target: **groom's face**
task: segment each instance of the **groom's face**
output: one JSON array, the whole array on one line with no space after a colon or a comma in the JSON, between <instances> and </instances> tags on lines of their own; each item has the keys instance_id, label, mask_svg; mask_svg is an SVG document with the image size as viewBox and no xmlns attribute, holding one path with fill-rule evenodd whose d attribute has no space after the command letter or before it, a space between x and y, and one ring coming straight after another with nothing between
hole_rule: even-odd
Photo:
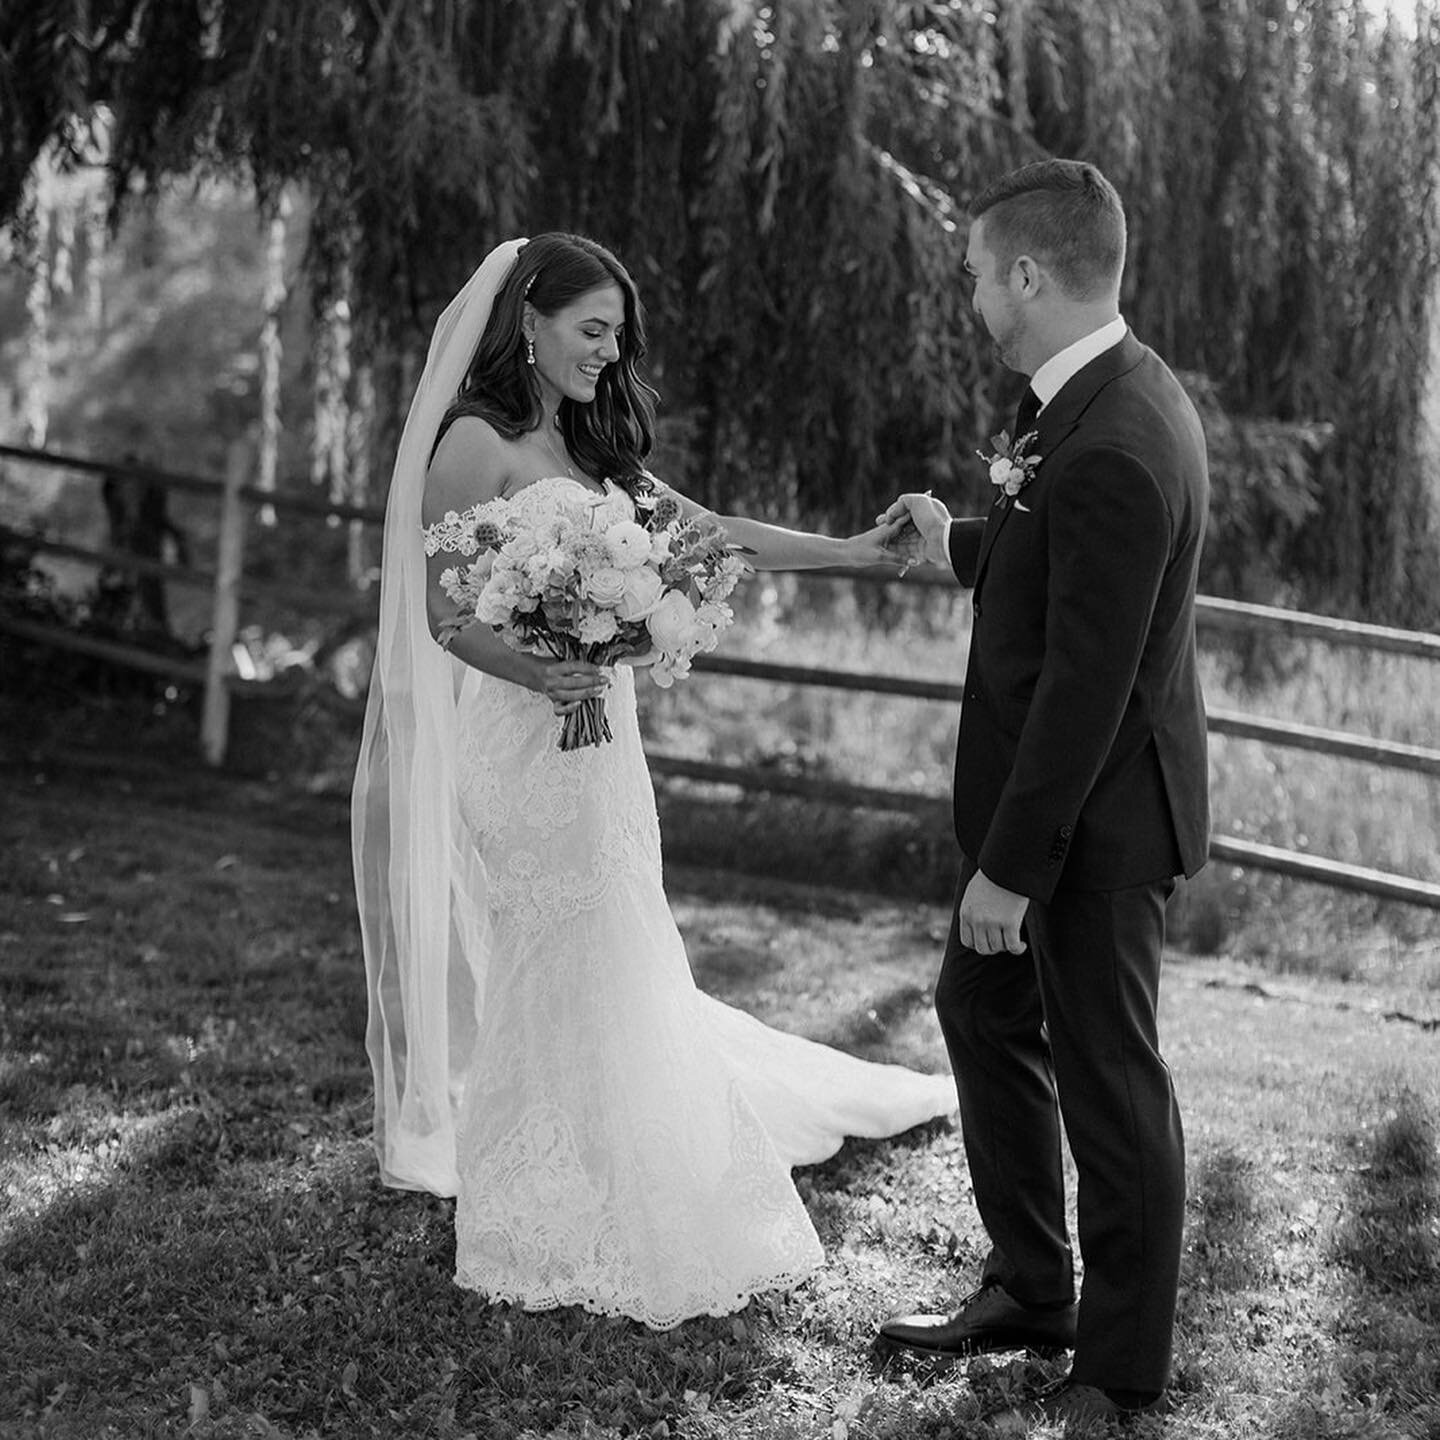
<instances>
[{"instance_id":1,"label":"groom's face","mask_svg":"<svg viewBox=\"0 0 1440 1440\"><path fill-rule=\"evenodd\" d=\"M1024 313L1011 289L1010 274L1001 272L999 259L985 239L985 221L983 216L971 224L964 266L974 281L972 304L995 344L1000 360L1010 368L1020 368L1019 362L1024 320Z\"/></svg>"}]
</instances>

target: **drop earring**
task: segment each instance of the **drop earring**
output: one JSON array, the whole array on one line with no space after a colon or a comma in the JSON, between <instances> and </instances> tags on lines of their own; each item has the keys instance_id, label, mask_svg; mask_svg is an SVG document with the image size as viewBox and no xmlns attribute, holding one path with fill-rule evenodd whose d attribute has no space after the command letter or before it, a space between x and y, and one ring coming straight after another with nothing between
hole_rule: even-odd
<instances>
[{"instance_id":1,"label":"drop earring","mask_svg":"<svg viewBox=\"0 0 1440 1440\"><path fill-rule=\"evenodd\" d=\"M527 363L532 366L536 364L534 337L528 337L526 341Z\"/></svg>"}]
</instances>

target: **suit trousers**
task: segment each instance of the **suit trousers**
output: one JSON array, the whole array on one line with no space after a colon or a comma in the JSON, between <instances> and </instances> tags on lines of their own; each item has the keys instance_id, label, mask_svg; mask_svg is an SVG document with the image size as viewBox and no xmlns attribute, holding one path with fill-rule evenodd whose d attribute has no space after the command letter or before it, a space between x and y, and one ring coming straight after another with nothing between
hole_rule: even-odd
<instances>
[{"instance_id":1,"label":"suit trousers","mask_svg":"<svg viewBox=\"0 0 1440 1440\"><path fill-rule=\"evenodd\" d=\"M957 1082L963 1134L977 1206L993 1248L985 1269L1020 1303L1039 1307L1066 1304L1074 1297L1074 1276L1066 1217L1061 1123L1076 1164L1078 1237L1084 1272L1071 1377L1079 1382L1106 1388L1159 1392L1168 1383L1185 1203L1183 1131L1169 1069L1160 1055L1155 1021L1166 903L1175 883L1170 880L1113 891L1057 891L1048 903L1030 902L1024 926L1028 954L981 955L958 940L958 906L977 865L963 857L951 930L936 990L936 1009Z\"/></svg>"}]
</instances>

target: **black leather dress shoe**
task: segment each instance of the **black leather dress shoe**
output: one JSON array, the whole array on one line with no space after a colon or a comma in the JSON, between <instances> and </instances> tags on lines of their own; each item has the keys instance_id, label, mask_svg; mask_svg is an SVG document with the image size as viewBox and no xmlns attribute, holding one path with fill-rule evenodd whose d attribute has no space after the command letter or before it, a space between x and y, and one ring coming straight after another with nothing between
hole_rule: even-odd
<instances>
[{"instance_id":1,"label":"black leather dress shoe","mask_svg":"<svg viewBox=\"0 0 1440 1440\"><path fill-rule=\"evenodd\" d=\"M1049 1358L1074 1347L1077 1310L1075 1303L1042 1310L1018 1304L999 1283L991 1281L965 1299L960 1308L950 1316L921 1314L896 1317L881 1325L876 1344L883 1351L908 1351L924 1355L958 1357L1007 1350L1028 1350Z\"/></svg>"},{"instance_id":2,"label":"black leather dress shoe","mask_svg":"<svg viewBox=\"0 0 1440 1440\"><path fill-rule=\"evenodd\" d=\"M1001 1412L988 1418L1027 1426L1040 1423L1061 1425L1065 1436L1094 1434L1125 1425L1145 1414L1165 1413L1169 1407L1163 1394L1141 1398L1127 1395L1125 1404L1115 1398L1115 1394L1065 1377L1042 1390L1037 1396L1017 1409Z\"/></svg>"}]
</instances>

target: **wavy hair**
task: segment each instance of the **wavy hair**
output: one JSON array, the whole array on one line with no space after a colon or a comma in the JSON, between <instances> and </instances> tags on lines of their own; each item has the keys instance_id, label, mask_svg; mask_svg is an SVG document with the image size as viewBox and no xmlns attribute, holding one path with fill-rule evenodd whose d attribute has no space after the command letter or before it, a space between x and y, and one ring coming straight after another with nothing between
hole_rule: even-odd
<instances>
[{"instance_id":1,"label":"wavy hair","mask_svg":"<svg viewBox=\"0 0 1440 1440\"><path fill-rule=\"evenodd\" d=\"M643 307L631 276L617 258L601 244L583 236L554 232L535 236L524 245L500 290L461 387L441 423L436 445L454 420L468 414L484 419L510 441L536 429L544 421L540 384L533 367L527 363L523 316L526 301L547 318L597 288L617 284L624 301L624 325L618 339L619 357L602 371L592 403L561 399L557 419L569 450L586 473L609 478L638 498L649 492L651 483L644 463L653 446L656 393L641 377L639 367L646 351Z\"/></svg>"}]
</instances>

